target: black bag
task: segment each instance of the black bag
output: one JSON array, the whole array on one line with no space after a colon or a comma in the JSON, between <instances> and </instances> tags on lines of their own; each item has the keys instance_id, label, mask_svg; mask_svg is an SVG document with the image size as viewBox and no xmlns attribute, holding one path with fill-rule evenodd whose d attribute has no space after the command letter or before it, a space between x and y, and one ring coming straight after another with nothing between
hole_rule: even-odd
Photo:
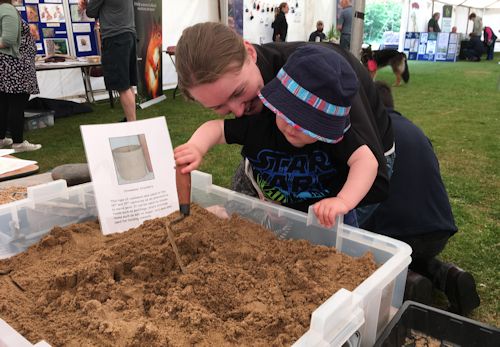
<instances>
[{"instance_id":1,"label":"black bag","mask_svg":"<svg viewBox=\"0 0 500 347\"><path fill-rule=\"evenodd\" d=\"M87 104L82 104L71 101L43 98L37 97L30 100L26 108L26 111L36 112L45 111L54 111L54 118L59 118L68 116L76 114L87 113L93 112L93 109Z\"/></svg>"}]
</instances>

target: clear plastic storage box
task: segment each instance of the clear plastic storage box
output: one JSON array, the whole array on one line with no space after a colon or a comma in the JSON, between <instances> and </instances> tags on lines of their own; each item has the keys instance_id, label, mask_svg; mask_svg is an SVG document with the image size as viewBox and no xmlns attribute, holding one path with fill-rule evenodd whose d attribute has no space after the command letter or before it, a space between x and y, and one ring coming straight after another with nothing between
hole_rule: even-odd
<instances>
[{"instance_id":1,"label":"clear plastic storage box","mask_svg":"<svg viewBox=\"0 0 500 347\"><path fill-rule=\"evenodd\" d=\"M48 111L32 112L26 111L24 114L24 129L25 131L43 128L50 127L54 125L54 119L55 111Z\"/></svg>"},{"instance_id":2,"label":"clear plastic storage box","mask_svg":"<svg viewBox=\"0 0 500 347\"><path fill-rule=\"evenodd\" d=\"M411 248L405 243L360 229L342 225L329 229L321 227L315 219L312 213L307 214L255 199L212 184L212 175L199 172L192 172L192 201L204 207L219 205L223 206L230 212L239 214L274 231L279 238L306 239L313 243L336 247L340 251L350 256L359 257L368 251L372 252L379 268L353 291L342 289L335 293L313 312L309 330L293 346L303 346L353 346L353 339L362 346L372 346L378 337L402 304L407 268L410 262ZM0 206L0 257L7 257L21 252L36 242L54 226L63 226L96 218L97 214L92 183L66 188L66 182L61 180L29 188L27 199ZM12 331L6 331L7 324L0 320L0 346L13 347L34 346L29 343L25 344L11 343ZM4 339L8 334L11 340ZM19 335L19 341L25 338Z\"/></svg>"}]
</instances>

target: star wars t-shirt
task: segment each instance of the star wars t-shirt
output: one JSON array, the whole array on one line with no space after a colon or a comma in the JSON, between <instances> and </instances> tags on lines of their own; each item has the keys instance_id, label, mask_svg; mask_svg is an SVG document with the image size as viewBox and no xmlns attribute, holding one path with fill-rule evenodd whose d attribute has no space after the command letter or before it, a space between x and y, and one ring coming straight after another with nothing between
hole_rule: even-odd
<instances>
[{"instance_id":1,"label":"star wars t-shirt","mask_svg":"<svg viewBox=\"0 0 500 347\"><path fill-rule=\"evenodd\" d=\"M336 196L346 181L349 168L346 162L353 151L345 151L345 145L335 145L319 142L297 148L290 144L276 126L274 115L257 115L225 120L224 124L225 138L227 143L243 144L242 155L249 160L253 173L253 177L265 198L297 210L307 212L308 206L324 198Z\"/></svg>"}]
</instances>

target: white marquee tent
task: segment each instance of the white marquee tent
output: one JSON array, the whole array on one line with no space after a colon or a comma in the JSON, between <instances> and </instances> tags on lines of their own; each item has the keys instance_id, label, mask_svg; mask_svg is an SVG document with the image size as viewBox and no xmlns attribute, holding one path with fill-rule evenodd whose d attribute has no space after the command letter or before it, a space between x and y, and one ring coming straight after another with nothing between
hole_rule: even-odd
<instances>
[{"instance_id":1,"label":"white marquee tent","mask_svg":"<svg viewBox=\"0 0 500 347\"><path fill-rule=\"evenodd\" d=\"M457 26L459 32L467 34L471 29L467 18L469 13L474 12L483 17L483 24L491 26L497 32L500 28L500 0L401 0L403 7L401 25L402 32L411 30L409 21L412 2L421 2L418 26L418 31L424 31L428 20L434 12L442 12L443 5L448 4L453 5L452 25ZM182 32L183 28L203 21L220 21L225 14L219 12L219 0L194 0L188 1L162 0L163 24L163 47L175 45ZM334 0L301 0L305 10L299 25L295 20L289 20L289 32L287 40L292 41L306 40L310 32L314 31L316 21L320 19L325 22L325 28L329 28L335 21L336 9ZM39 96L50 98L70 97L84 94L84 89L80 71L76 69L70 70L46 71L37 73L41 92ZM174 66L168 56L164 53L163 60L163 82L164 88L171 88L175 86L177 79ZM92 78L92 85L94 90L104 90L103 78ZM246 39L257 43L257 38L250 35ZM103 98L108 94L102 93ZM496 49L500 49L499 44Z\"/></svg>"}]
</instances>

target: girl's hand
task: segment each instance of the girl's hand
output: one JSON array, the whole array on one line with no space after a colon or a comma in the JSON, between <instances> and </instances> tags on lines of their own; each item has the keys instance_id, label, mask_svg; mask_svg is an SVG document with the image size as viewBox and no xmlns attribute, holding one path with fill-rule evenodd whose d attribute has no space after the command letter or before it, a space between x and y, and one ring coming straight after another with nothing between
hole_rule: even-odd
<instances>
[{"instance_id":1,"label":"girl's hand","mask_svg":"<svg viewBox=\"0 0 500 347\"><path fill-rule=\"evenodd\" d=\"M326 198L320 201L313 205L313 209L316 216L321 225L330 228L335 224L336 217L339 215L344 215L350 211L345 201L341 198L337 197L331 198Z\"/></svg>"},{"instance_id":2,"label":"girl's hand","mask_svg":"<svg viewBox=\"0 0 500 347\"><path fill-rule=\"evenodd\" d=\"M174 158L177 165L187 165L180 171L184 174L190 173L192 171L198 169L201 164L203 157L202 152L194 145L190 143L186 143L181 145L174 149Z\"/></svg>"}]
</instances>

